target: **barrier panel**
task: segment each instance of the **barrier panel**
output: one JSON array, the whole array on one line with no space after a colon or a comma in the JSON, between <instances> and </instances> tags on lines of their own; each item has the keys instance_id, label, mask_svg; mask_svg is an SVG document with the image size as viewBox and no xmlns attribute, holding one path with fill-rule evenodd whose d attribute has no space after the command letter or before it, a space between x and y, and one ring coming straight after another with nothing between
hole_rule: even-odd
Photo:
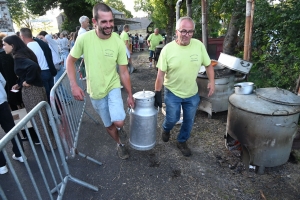
<instances>
[{"instance_id":1,"label":"barrier panel","mask_svg":"<svg viewBox=\"0 0 300 200\"><path fill-rule=\"evenodd\" d=\"M80 129L84 112L96 123L98 123L90 114L85 111L86 103L86 96L83 101L79 101L75 100L72 94L69 80L66 72L65 72L56 83L51 90L50 95L50 101L52 110L61 140L62 140L63 147L67 156L66 158L74 158L76 154L81 156L102 166L102 163L78 151L77 147L79 134ZM77 83L81 89L85 91L85 87L83 81L78 79L80 78L79 73L76 73L76 79Z\"/></svg>"},{"instance_id":2,"label":"barrier panel","mask_svg":"<svg viewBox=\"0 0 300 200\"><path fill-rule=\"evenodd\" d=\"M66 158L50 106L46 101L41 102L35 107L8 133L0 140L0 150L3 152L9 172L0 176L0 195L1 199L55 199L53 195L57 193L57 199L62 199L68 182L71 181L80 185L96 191L99 191L97 187L74 177L71 175L65 158ZM42 141L41 136L41 132L46 133L45 135L50 147L49 151L47 151L43 141L40 146L35 146L28 129L28 125L29 121L33 127L40 141ZM8 155L10 146L10 142L13 138L15 139L18 147L24 160L24 164L11 158L11 155ZM24 128L30 145L24 145L25 153L22 149L19 141L17 138L17 134ZM52 131L55 139L54 146L49 136L49 131ZM43 125L43 129L38 127L36 123L37 119L41 121ZM42 115L42 112L46 112L48 117L46 122ZM51 130L47 129L46 124L50 124Z\"/></svg>"}]
</instances>

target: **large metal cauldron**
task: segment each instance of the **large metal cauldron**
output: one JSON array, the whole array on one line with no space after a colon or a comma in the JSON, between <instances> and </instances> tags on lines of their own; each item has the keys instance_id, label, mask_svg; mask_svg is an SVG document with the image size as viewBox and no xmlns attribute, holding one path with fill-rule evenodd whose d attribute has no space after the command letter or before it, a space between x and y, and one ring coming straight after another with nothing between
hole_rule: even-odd
<instances>
[{"instance_id":1,"label":"large metal cauldron","mask_svg":"<svg viewBox=\"0 0 300 200\"><path fill-rule=\"evenodd\" d=\"M272 167L284 164L288 160L292 145L293 140L297 132L297 125L299 117L300 106L284 105L271 102L263 99L255 94L245 95L232 94L229 98L228 116L227 119L226 135L227 143L230 136L241 143L243 149L242 154L243 161L246 167L249 167L249 164L258 166L258 173L263 175L265 167ZM274 94L280 99L279 92L274 90Z\"/></svg>"},{"instance_id":2,"label":"large metal cauldron","mask_svg":"<svg viewBox=\"0 0 300 200\"><path fill-rule=\"evenodd\" d=\"M152 149L155 145L156 141L157 116L158 111L154 106L154 97L155 93L150 91L142 91L134 94L133 96L135 100L135 108L130 110L130 137L129 142L131 147L137 150L148 150Z\"/></svg>"},{"instance_id":3,"label":"large metal cauldron","mask_svg":"<svg viewBox=\"0 0 300 200\"><path fill-rule=\"evenodd\" d=\"M245 79L245 76L241 77L236 77L236 71L231 70L227 68L223 67L221 63L219 63L214 67L215 77L215 91L214 93L211 97L207 98L208 92L207 86L209 81L207 75L205 74L198 74L197 82L198 88L198 93L200 97L201 101L198 109L204 111L209 114L207 115L211 117L213 112L219 112L226 111L228 108L228 99L230 95L234 92L234 85L236 81L241 81Z\"/></svg>"}]
</instances>

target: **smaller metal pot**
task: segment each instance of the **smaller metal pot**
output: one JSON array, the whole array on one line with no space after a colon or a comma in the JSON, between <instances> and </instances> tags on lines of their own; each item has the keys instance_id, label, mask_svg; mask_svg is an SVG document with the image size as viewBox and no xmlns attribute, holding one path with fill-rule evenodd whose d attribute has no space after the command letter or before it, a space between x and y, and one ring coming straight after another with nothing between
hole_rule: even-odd
<instances>
[{"instance_id":1,"label":"smaller metal pot","mask_svg":"<svg viewBox=\"0 0 300 200\"><path fill-rule=\"evenodd\" d=\"M253 93L254 83L252 82L242 82L234 85L235 89L235 93L238 94L242 94L244 95L251 94Z\"/></svg>"}]
</instances>

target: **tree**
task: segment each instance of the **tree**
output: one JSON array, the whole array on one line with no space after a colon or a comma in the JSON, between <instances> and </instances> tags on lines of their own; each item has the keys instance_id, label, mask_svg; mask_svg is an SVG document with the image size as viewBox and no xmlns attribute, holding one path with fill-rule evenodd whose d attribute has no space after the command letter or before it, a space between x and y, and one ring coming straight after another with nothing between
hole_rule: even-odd
<instances>
[{"instance_id":1,"label":"tree","mask_svg":"<svg viewBox=\"0 0 300 200\"><path fill-rule=\"evenodd\" d=\"M40 16L45 14L47 10L53 9L58 7L63 10L66 17L66 18L62 26L64 30L73 31L74 31L76 26L79 26L79 18L83 15L89 16L90 20L93 16L92 15L92 9L95 3L102 2L101 0L27 0L27 5L30 10L35 14L40 15ZM131 12L125 9L125 6L121 0L105 0L106 4L120 11L125 13L125 16L131 18L132 16Z\"/></svg>"},{"instance_id":2,"label":"tree","mask_svg":"<svg viewBox=\"0 0 300 200\"><path fill-rule=\"evenodd\" d=\"M109 6L119 11L124 13L126 18L133 18L133 16L130 11L128 11L125 7L125 6L121 0L107 0L103 1Z\"/></svg>"},{"instance_id":3,"label":"tree","mask_svg":"<svg viewBox=\"0 0 300 200\"><path fill-rule=\"evenodd\" d=\"M299 75L300 71L300 51L299 47L300 43L300 34L298 30L300 30L300 18L299 14L300 4L299 0L281 0L279 4L270 4L264 0L256 1L255 21L254 26L252 60L254 64L249 79L255 82L260 87L278 87L290 90L292 91L296 85L295 82Z\"/></svg>"},{"instance_id":4,"label":"tree","mask_svg":"<svg viewBox=\"0 0 300 200\"><path fill-rule=\"evenodd\" d=\"M175 11L176 5L177 0L163 0L165 1L157 0L135 0L134 3L135 3L134 8L136 11L141 10L145 12L148 12L152 21L155 25L155 27L166 30L167 38L167 42L171 42L174 31L176 15Z\"/></svg>"},{"instance_id":5,"label":"tree","mask_svg":"<svg viewBox=\"0 0 300 200\"><path fill-rule=\"evenodd\" d=\"M47 10L53 9L59 7L59 8L64 10L64 13L66 17L66 20L63 25L64 29L68 30L69 31L74 31L77 25L78 27L79 25L79 18L83 15L85 15L92 19L92 5L84 0L31 0L27 0L27 6L30 11L34 14L41 16L45 14Z\"/></svg>"},{"instance_id":6,"label":"tree","mask_svg":"<svg viewBox=\"0 0 300 200\"><path fill-rule=\"evenodd\" d=\"M27 5L27 1L11 0L7 0L8 4L8 6L13 22L19 27L26 27L32 29L32 24L30 20L37 18L37 15L35 15L28 9Z\"/></svg>"}]
</instances>

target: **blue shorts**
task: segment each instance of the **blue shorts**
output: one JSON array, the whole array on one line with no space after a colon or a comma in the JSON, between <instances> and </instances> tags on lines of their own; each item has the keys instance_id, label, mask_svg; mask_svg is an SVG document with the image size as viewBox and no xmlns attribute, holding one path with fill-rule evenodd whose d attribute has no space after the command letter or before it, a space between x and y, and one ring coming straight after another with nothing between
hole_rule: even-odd
<instances>
[{"instance_id":1,"label":"blue shorts","mask_svg":"<svg viewBox=\"0 0 300 200\"><path fill-rule=\"evenodd\" d=\"M120 88L113 88L108 94L108 95L101 99L91 99L92 104L97 113L99 114L103 122L105 127L107 127L111 126L113 122L118 121L124 121L126 115L125 112Z\"/></svg>"}]
</instances>

